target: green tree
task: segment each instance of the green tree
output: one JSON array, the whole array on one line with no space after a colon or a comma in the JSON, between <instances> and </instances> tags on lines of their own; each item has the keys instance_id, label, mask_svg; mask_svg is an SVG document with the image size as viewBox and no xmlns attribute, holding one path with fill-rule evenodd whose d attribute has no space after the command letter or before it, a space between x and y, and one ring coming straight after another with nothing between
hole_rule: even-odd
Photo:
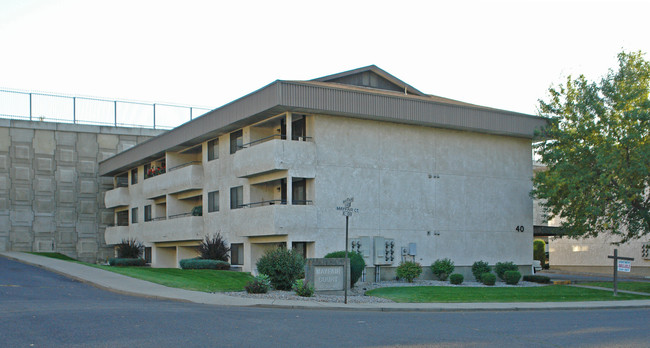
<instances>
[{"instance_id":1,"label":"green tree","mask_svg":"<svg viewBox=\"0 0 650 348\"><path fill-rule=\"evenodd\" d=\"M589 81L582 75L575 80L568 76L566 83L549 89L550 99L546 101L540 100L540 115L549 118L549 124L538 134L547 140L536 144L534 148L546 170L535 174L532 195L540 200L548 217L560 216L564 234L574 237L593 237L603 233L610 233L617 236L620 243L635 239L650 233L650 71L650 65L641 51L628 53L624 52L618 54L618 69L609 71L598 83Z\"/></svg>"}]
</instances>

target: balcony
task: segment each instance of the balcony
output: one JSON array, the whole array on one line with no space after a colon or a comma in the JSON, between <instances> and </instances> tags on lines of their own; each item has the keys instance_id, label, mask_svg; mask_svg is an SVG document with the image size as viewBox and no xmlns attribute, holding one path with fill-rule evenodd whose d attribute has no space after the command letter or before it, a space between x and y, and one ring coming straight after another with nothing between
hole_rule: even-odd
<instances>
[{"instance_id":1,"label":"balcony","mask_svg":"<svg viewBox=\"0 0 650 348\"><path fill-rule=\"evenodd\" d=\"M130 196L128 187L120 187L107 191L106 191L104 200L107 208L113 208L123 206L128 206L130 203Z\"/></svg>"},{"instance_id":2,"label":"balcony","mask_svg":"<svg viewBox=\"0 0 650 348\"><path fill-rule=\"evenodd\" d=\"M130 235L130 226L108 226L105 231L105 241L107 245L119 244L124 240L134 237Z\"/></svg>"},{"instance_id":3,"label":"balcony","mask_svg":"<svg viewBox=\"0 0 650 348\"><path fill-rule=\"evenodd\" d=\"M190 162L190 163L169 169L166 173L151 177L147 179L142 183L143 187L143 193L146 198L152 199L164 196L168 194L178 193L196 189L201 189L203 185L203 166L197 162Z\"/></svg>"},{"instance_id":4,"label":"balcony","mask_svg":"<svg viewBox=\"0 0 650 348\"><path fill-rule=\"evenodd\" d=\"M254 206L237 209L230 211L231 219L231 229L238 235L244 237L278 235L286 235L290 233L302 233L315 230L317 226L317 218L316 207L312 205L293 205L271 204L273 205Z\"/></svg>"},{"instance_id":5,"label":"balcony","mask_svg":"<svg viewBox=\"0 0 650 348\"><path fill-rule=\"evenodd\" d=\"M310 141L292 141L280 139L273 139L259 143L251 143L249 146L239 150L234 154L234 172L237 177L244 178L279 170L300 169L302 174L306 171L313 172L315 161L316 148L314 143ZM306 174L301 175L305 177L310 176Z\"/></svg>"},{"instance_id":6,"label":"balcony","mask_svg":"<svg viewBox=\"0 0 650 348\"><path fill-rule=\"evenodd\" d=\"M138 225L143 241L152 242L166 242L173 241L196 240L200 240L204 238L203 223L203 217L199 216L178 216L180 217L163 220L153 221L143 223Z\"/></svg>"},{"instance_id":7,"label":"balcony","mask_svg":"<svg viewBox=\"0 0 650 348\"><path fill-rule=\"evenodd\" d=\"M204 238L203 225L203 218L200 216L184 216L178 218L162 220L155 220L133 224L129 226L115 226L107 227L105 233L105 240L107 244L118 244L124 239L134 238L140 241L148 243L193 240L200 240Z\"/></svg>"}]
</instances>

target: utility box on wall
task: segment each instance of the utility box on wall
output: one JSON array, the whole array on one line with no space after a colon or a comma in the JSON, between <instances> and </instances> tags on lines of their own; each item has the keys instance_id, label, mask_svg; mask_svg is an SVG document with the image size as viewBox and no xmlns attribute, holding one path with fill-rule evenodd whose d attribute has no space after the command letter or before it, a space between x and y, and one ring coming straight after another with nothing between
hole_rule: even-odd
<instances>
[{"instance_id":1,"label":"utility box on wall","mask_svg":"<svg viewBox=\"0 0 650 348\"><path fill-rule=\"evenodd\" d=\"M390 265L394 262L395 258L395 243L394 239L389 239L382 237L374 237L374 265Z\"/></svg>"},{"instance_id":2,"label":"utility box on wall","mask_svg":"<svg viewBox=\"0 0 650 348\"><path fill-rule=\"evenodd\" d=\"M362 237L350 239L349 241L350 245L349 246L351 251L359 252L363 256L364 260L367 265L371 264L372 258L372 252L373 250L371 246L371 237L363 236Z\"/></svg>"}]
</instances>

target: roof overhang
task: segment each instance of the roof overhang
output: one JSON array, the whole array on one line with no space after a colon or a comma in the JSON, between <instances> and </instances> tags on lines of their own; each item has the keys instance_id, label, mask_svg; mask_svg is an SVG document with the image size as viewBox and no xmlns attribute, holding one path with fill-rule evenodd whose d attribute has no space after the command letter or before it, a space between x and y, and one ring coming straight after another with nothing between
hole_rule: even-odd
<instances>
[{"instance_id":1,"label":"roof overhang","mask_svg":"<svg viewBox=\"0 0 650 348\"><path fill-rule=\"evenodd\" d=\"M136 166L164 156L166 151L177 151L230 132L250 124L287 111L306 113L323 114L451 129L532 139L535 131L548 123L546 118L496 109L436 102L424 97L391 93L377 93L370 89L349 89L336 84L330 86L320 83L285 81L278 80L260 89L160 135L103 161L99 163L99 174L103 176L112 176Z\"/></svg>"}]
</instances>

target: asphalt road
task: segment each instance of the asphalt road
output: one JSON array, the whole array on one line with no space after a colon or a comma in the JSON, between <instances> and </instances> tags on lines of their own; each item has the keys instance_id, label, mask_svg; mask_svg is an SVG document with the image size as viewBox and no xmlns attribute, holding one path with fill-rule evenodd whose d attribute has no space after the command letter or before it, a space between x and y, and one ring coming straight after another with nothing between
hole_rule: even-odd
<instances>
[{"instance_id":1,"label":"asphalt road","mask_svg":"<svg viewBox=\"0 0 650 348\"><path fill-rule=\"evenodd\" d=\"M0 257L0 346L5 347L280 347L302 347L433 346L565 347L569 346L626 347L647 347L650 340L650 309L612 310L471 312L427 313L295 310L247 308L231 308L126 296L99 289L35 267L22 264Z\"/></svg>"}]
</instances>

